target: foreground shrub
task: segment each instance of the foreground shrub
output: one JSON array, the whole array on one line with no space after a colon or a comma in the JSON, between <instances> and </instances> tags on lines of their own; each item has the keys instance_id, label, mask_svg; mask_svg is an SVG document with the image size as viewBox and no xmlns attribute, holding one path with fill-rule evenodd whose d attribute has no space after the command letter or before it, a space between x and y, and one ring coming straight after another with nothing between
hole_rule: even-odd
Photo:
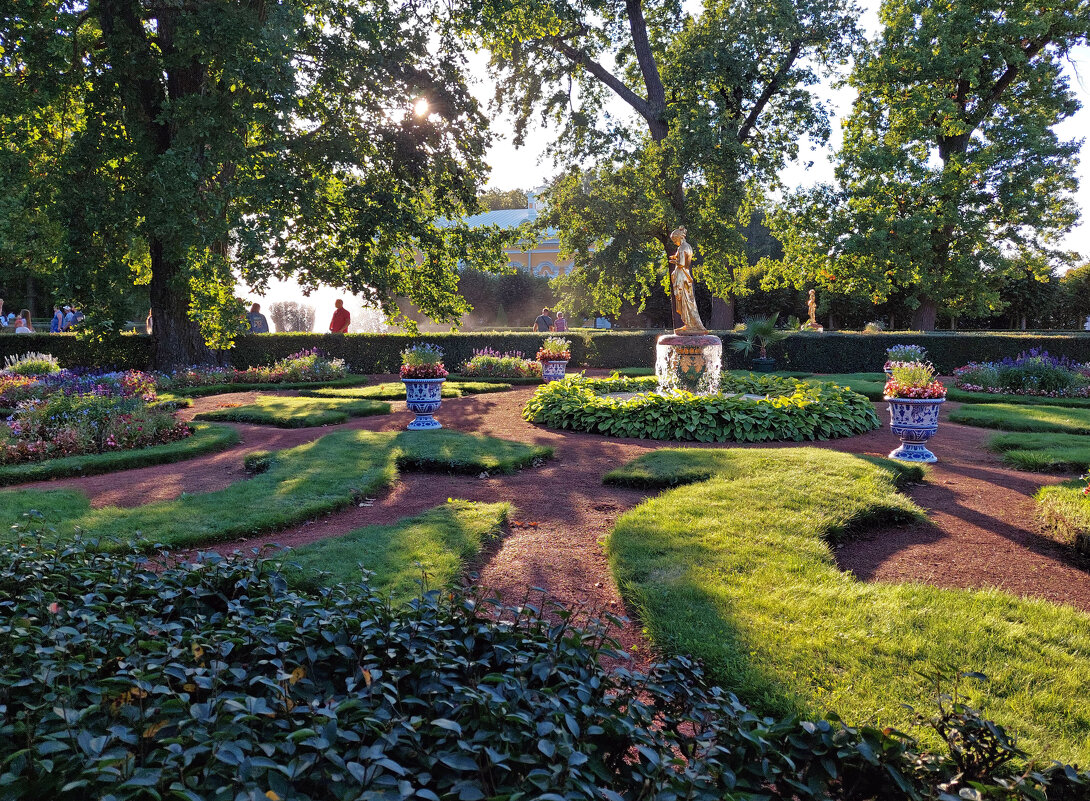
<instances>
[{"instance_id":1,"label":"foreground shrub","mask_svg":"<svg viewBox=\"0 0 1090 801\"><path fill-rule=\"evenodd\" d=\"M59 372L61 368L56 358L50 354L37 352L29 352L19 356L10 356L5 358L3 372L15 375L30 376L44 375Z\"/></svg>"},{"instance_id":2,"label":"foreground shrub","mask_svg":"<svg viewBox=\"0 0 1090 801\"><path fill-rule=\"evenodd\" d=\"M1076 362L1066 357L1051 357L1048 352L1034 349L1026 353L1021 353L1015 358L1007 358L997 362L971 363L954 371L955 387L967 391L1055 397L1090 397L1090 365Z\"/></svg>"},{"instance_id":3,"label":"foreground shrub","mask_svg":"<svg viewBox=\"0 0 1090 801\"><path fill-rule=\"evenodd\" d=\"M358 799L382 798L719 799L1012 799L1084 797L1089 776L1056 766L1018 772L1011 761L1020 755L1003 732L962 706L950 705L932 720L955 747L952 757L922 752L908 735L834 723L761 718L706 681L701 670L683 658L652 666L646 674L602 668L600 658L622 659L597 622L578 628L567 610L554 608L548 620L531 605L508 610L473 593L429 593L403 609L361 586L310 593L289 592L275 562L215 558L157 570L139 555L98 555L77 542L56 550L34 541L0 549L0 694L0 793L15 798Z\"/></svg>"},{"instance_id":4,"label":"foreground shrub","mask_svg":"<svg viewBox=\"0 0 1090 801\"><path fill-rule=\"evenodd\" d=\"M880 426L872 404L862 395L830 383L812 384L771 375L722 375L719 395L700 396L684 392L658 393L656 377L593 379L575 377L545 385L528 401L523 411L525 420L555 428L576 430L625 437L706 441L724 441L817 440L856 435Z\"/></svg>"},{"instance_id":5,"label":"foreground shrub","mask_svg":"<svg viewBox=\"0 0 1090 801\"><path fill-rule=\"evenodd\" d=\"M461 375L469 377L524 378L542 378L542 366L539 361L526 359L522 352L516 351L502 353L489 347L484 349L474 350L472 358L463 363L460 369Z\"/></svg>"}]
</instances>

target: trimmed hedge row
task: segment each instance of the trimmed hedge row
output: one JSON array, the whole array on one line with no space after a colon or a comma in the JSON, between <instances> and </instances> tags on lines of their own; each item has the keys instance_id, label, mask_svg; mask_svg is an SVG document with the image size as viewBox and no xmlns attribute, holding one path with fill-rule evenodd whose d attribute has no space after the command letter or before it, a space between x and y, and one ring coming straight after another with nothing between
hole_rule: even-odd
<instances>
[{"instance_id":1,"label":"trimmed hedge row","mask_svg":"<svg viewBox=\"0 0 1090 801\"><path fill-rule=\"evenodd\" d=\"M799 333L768 350L783 369L816 373L874 372L885 362L885 349L895 344L917 344L925 347L938 370L945 375L972 361L998 360L1035 347L1080 361L1090 361L1090 334L1067 332L1052 334L1038 333L955 332L858 334L834 333ZM447 367L454 370L477 349L488 347L503 351L520 351L532 358L546 335L527 332L475 332L467 333L381 334L334 335L307 333L248 335L239 338L228 359L237 368L268 365L301 349L319 347L331 355L344 358L354 373L389 373L398 370L401 350L417 342L436 342L444 348ZM150 362L150 338L141 335L121 336L99 344L64 334L28 334L0 338L0 358L36 350L52 353L64 367L85 366L147 369ZM654 364L656 339L663 331L630 332L568 332L564 335L571 341L572 366L613 368ZM724 339L726 368L748 368L749 360L730 351L729 342L738 336L732 332L715 332Z\"/></svg>"}]
</instances>

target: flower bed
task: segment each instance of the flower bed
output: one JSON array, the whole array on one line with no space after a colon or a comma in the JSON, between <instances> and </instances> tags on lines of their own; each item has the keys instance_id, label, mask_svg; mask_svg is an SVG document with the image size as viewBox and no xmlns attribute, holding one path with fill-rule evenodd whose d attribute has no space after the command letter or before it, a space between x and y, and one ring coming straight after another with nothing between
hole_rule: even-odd
<instances>
[{"instance_id":1,"label":"flower bed","mask_svg":"<svg viewBox=\"0 0 1090 801\"><path fill-rule=\"evenodd\" d=\"M329 357L317 347L299 351L277 361L270 367L252 367L244 369L198 366L179 371L169 375L160 375L155 383L159 389L170 390L231 384L246 384L261 385L287 383L325 382L347 377L347 367L343 359Z\"/></svg>"},{"instance_id":2,"label":"flower bed","mask_svg":"<svg viewBox=\"0 0 1090 801\"><path fill-rule=\"evenodd\" d=\"M465 362L461 367L461 375L468 377L507 378L542 378L542 364L538 361L526 359L523 353L518 351L500 352L491 348L485 348L473 351L473 357Z\"/></svg>"},{"instance_id":3,"label":"flower bed","mask_svg":"<svg viewBox=\"0 0 1090 801\"><path fill-rule=\"evenodd\" d=\"M934 368L929 364L918 362L892 362L887 365L891 375L884 388L885 398L917 400L945 398L947 390L943 384L935 378Z\"/></svg>"},{"instance_id":4,"label":"flower bed","mask_svg":"<svg viewBox=\"0 0 1090 801\"><path fill-rule=\"evenodd\" d=\"M430 343L416 344L402 352L402 364L400 368L400 375L402 379L432 379L445 378L448 374L443 363L443 348Z\"/></svg>"},{"instance_id":5,"label":"flower bed","mask_svg":"<svg viewBox=\"0 0 1090 801\"><path fill-rule=\"evenodd\" d=\"M655 377L592 379L574 377L545 385L534 394L522 412L525 420L555 428L576 430L625 437L705 441L723 441L820 440L855 435L878 428L879 420L868 398L830 383L812 384L772 375L722 375L720 395L699 396L684 392L659 393Z\"/></svg>"},{"instance_id":6,"label":"flower bed","mask_svg":"<svg viewBox=\"0 0 1090 801\"><path fill-rule=\"evenodd\" d=\"M955 386L959 389L972 392L1050 397L1090 397L1090 364L1077 362L1065 357L1053 357L1046 351L1034 349L1027 352L1021 353L1015 358L1007 358L997 362L971 363L954 370Z\"/></svg>"}]
</instances>

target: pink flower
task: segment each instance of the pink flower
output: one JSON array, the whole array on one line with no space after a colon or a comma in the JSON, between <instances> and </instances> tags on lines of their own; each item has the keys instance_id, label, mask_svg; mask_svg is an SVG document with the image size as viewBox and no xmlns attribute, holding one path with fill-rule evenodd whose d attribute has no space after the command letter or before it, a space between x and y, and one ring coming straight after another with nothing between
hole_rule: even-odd
<instances>
[{"instance_id":1,"label":"pink flower","mask_svg":"<svg viewBox=\"0 0 1090 801\"><path fill-rule=\"evenodd\" d=\"M49 612L53 614L58 614L61 608L58 602L52 602L48 608Z\"/></svg>"}]
</instances>

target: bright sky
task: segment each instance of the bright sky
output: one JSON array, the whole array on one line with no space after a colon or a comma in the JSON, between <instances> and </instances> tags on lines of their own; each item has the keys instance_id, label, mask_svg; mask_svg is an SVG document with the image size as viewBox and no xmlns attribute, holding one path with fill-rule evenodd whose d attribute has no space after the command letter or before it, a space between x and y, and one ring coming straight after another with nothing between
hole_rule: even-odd
<instances>
[{"instance_id":1,"label":"bright sky","mask_svg":"<svg viewBox=\"0 0 1090 801\"><path fill-rule=\"evenodd\" d=\"M489 186L498 189L532 188L545 182L559 170L543 155L552 133L539 127L530 132L525 145L518 150L513 146L510 135L499 135L487 156L492 169ZM1058 134L1065 139L1090 137L1090 46L1077 48L1064 71L1082 105L1081 110L1061 125ZM813 161L813 166L807 169L804 163L792 165L784 170L782 177L788 188L799 187L832 179L831 154L841 139L840 124L835 124L831 144L813 152L803 151L803 161ZM1080 187L1076 197L1083 216L1081 224L1070 232L1065 241L1066 247L1081 253L1083 259L1090 259L1090 144L1084 142L1081 152L1082 160L1078 168ZM836 118L840 121L849 112L855 93L850 89L835 90L830 87L822 87L826 99L832 102ZM474 72L479 78L478 95L483 101L492 98L492 84L488 78L484 58L473 57ZM859 0L866 11L861 21L872 35L878 30L877 0ZM513 128L510 119L494 119L494 130L501 132ZM625 106L618 102L609 109L616 113L624 113Z\"/></svg>"}]
</instances>

